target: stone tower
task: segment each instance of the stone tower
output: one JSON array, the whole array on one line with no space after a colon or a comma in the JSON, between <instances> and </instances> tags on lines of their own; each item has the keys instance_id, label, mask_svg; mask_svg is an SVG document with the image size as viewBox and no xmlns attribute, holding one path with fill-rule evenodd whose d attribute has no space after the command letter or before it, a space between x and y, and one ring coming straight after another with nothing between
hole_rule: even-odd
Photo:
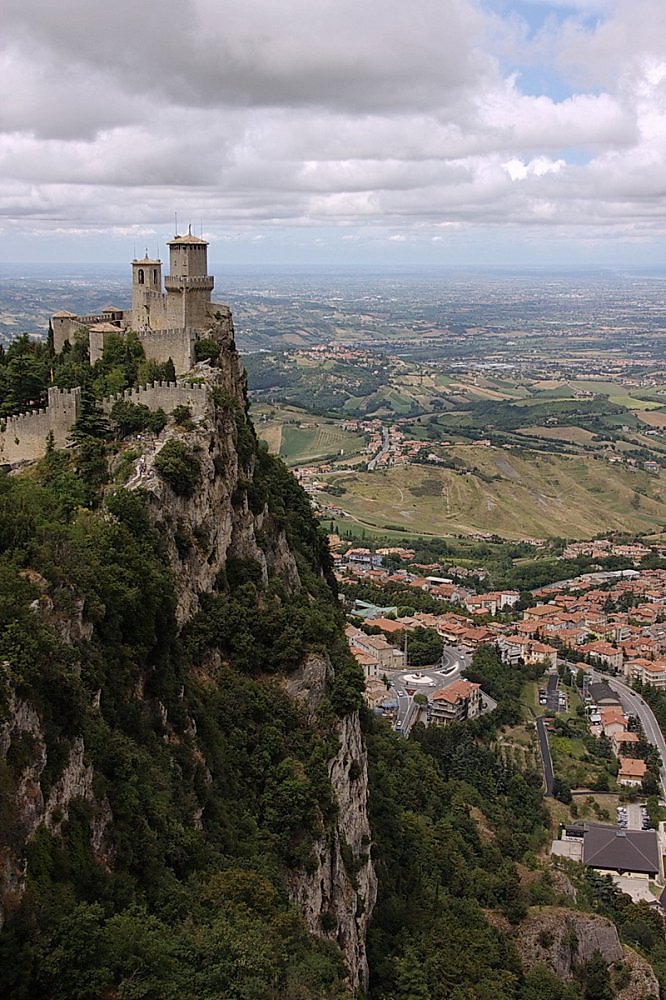
<instances>
[{"instance_id":1,"label":"stone tower","mask_svg":"<svg viewBox=\"0 0 666 1000\"><path fill-rule=\"evenodd\" d=\"M167 328L204 329L210 324L208 310L215 279L207 274L207 242L191 234L191 230L184 236L177 235L169 242L170 252L170 274L165 277L166 303L166 324Z\"/></svg>"},{"instance_id":2,"label":"stone tower","mask_svg":"<svg viewBox=\"0 0 666 1000\"><path fill-rule=\"evenodd\" d=\"M150 329L163 329L167 326L162 288L161 259L150 259L147 255L142 259L133 259L132 264L132 325L135 330Z\"/></svg>"}]
</instances>

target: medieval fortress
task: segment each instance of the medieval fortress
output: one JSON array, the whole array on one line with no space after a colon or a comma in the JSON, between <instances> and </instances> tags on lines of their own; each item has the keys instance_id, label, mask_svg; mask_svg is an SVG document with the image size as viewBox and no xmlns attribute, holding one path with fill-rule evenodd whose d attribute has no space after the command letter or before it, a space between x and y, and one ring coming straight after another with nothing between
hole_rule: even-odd
<instances>
[{"instance_id":1,"label":"medieval fortress","mask_svg":"<svg viewBox=\"0 0 666 1000\"><path fill-rule=\"evenodd\" d=\"M172 359L178 377L185 375L195 362L195 343L208 335L214 322L225 321L231 332L231 315L228 307L210 302L215 279L207 274L207 242L188 231L187 236L176 235L170 242L170 273L162 279L162 261L148 257L132 260L132 305L129 311L110 306L99 314L78 316L66 311L58 312L51 317L55 353L60 353L66 344L82 339L87 341L91 365L102 357L104 345L110 336L125 335L130 329L136 333L148 359L162 363ZM64 447L80 409L80 388L64 390L49 388L47 408L6 418L0 425L0 463L14 464L43 457L50 434L56 448ZM168 413L180 404L189 405L194 416L201 416L206 404L206 389L202 386L160 382L142 388L130 390L102 401L102 408L108 413L118 398L144 404L153 409L161 407Z\"/></svg>"}]
</instances>

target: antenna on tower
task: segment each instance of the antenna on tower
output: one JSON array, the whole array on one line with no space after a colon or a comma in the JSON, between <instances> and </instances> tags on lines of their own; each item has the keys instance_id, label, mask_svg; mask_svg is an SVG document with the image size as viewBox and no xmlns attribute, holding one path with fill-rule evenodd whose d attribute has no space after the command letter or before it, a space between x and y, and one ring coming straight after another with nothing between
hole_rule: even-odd
<instances>
[{"instance_id":1,"label":"antenna on tower","mask_svg":"<svg viewBox=\"0 0 666 1000\"><path fill-rule=\"evenodd\" d=\"M136 241L134 241L133 246L133 259L137 260L136 255Z\"/></svg>"},{"instance_id":2,"label":"antenna on tower","mask_svg":"<svg viewBox=\"0 0 666 1000\"><path fill-rule=\"evenodd\" d=\"M175 234L177 237L178 233L178 229L177 212L174 213L175 219Z\"/></svg>"}]
</instances>

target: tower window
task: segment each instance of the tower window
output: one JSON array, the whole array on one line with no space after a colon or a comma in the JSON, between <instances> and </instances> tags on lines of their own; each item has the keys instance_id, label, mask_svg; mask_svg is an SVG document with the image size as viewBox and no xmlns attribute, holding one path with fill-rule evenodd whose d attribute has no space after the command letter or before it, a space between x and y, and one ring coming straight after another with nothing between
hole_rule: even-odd
<instances>
[{"instance_id":1,"label":"tower window","mask_svg":"<svg viewBox=\"0 0 666 1000\"><path fill-rule=\"evenodd\" d=\"M142 268L138 270L138 283L142 285L144 284L145 280L144 270Z\"/></svg>"},{"instance_id":2,"label":"tower window","mask_svg":"<svg viewBox=\"0 0 666 1000\"><path fill-rule=\"evenodd\" d=\"M157 269L153 269L153 284L157 286L158 280L158 274Z\"/></svg>"}]
</instances>

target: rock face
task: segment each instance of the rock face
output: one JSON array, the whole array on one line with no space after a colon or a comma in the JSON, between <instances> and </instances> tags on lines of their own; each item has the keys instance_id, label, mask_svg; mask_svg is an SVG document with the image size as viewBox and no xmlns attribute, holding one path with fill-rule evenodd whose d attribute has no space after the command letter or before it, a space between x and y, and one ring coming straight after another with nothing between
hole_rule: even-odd
<instances>
[{"instance_id":1,"label":"rock face","mask_svg":"<svg viewBox=\"0 0 666 1000\"><path fill-rule=\"evenodd\" d=\"M13 758L16 782L10 807L13 815L14 844L0 844L0 930L4 924L7 906L22 893L25 873L24 865L18 861L14 847L31 840L40 825L57 834L67 821L71 804L76 800L88 802L93 808L92 833L92 849L99 861L104 864L108 857L105 851L105 834L112 817L108 801L97 802L93 790L93 768L86 762L83 739L78 738L74 740L64 767L45 800L40 782L47 760L47 751L41 719L36 711L10 691L6 721L0 727L0 756L5 760Z\"/></svg>"},{"instance_id":2,"label":"rock face","mask_svg":"<svg viewBox=\"0 0 666 1000\"><path fill-rule=\"evenodd\" d=\"M615 925L607 918L556 907L545 907L532 910L518 930L515 941L523 966L528 969L541 964L548 965L560 979L572 979L577 968L585 965L591 958L594 952L598 950L608 964L622 961L624 953Z\"/></svg>"},{"instance_id":3,"label":"rock face","mask_svg":"<svg viewBox=\"0 0 666 1000\"><path fill-rule=\"evenodd\" d=\"M246 492L254 471L254 454L240 454L239 433L252 434L245 422L245 376L233 342L233 329L227 320L211 331L221 346L219 368L202 363L192 369L191 376L214 387L219 403L211 398L202 415L191 429L179 429L170 425L145 452L142 474L131 481L128 487L145 489L151 499L155 520L164 524L164 537L177 582L177 621L184 625L199 609L198 595L211 590L230 557L251 560L259 564L265 584L269 575L279 576L289 593L300 585L295 563L283 532L276 528L266 510L253 513L249 508ZM201 471L199 484L192 496L179 496L156 474L154 462L162 447L172 437L180 437L196 452Z\"/></svg>"},{"instance_id":4,"label":"rock face","mask_svg":"<svg viewBox=\"0 0 666 1000\"><path fill-rule=\"evenodd\" d=\"M339 729L340 749L329 763L329 775L337 809L334 827L316 842L313 849L316 865L313 871L295 875L290 886L290 896L302 909L309 929L313 934L337 941L347 961L350 986L368 988L368 969L366 951L366 932L377 897L377 879L370 857L371 836L367 812L368 787L367 756L362 737L358 712L342 719ZM324 655L310 655L301 669L286 682L287 689L303 706L309 714L313 713L332 676L331 662Z\"/></svg>"},{"instance_id":5,"label":"rock face","mask_svg":"<svg viewBox=\"0 0 666 1000\"><path fill-rule=\"evenodd\" d=\"M623 946L624 956L623 968L621 972L613 977L613 984L616 1000L658 1000L660 993L659 983L652 968L645 959L627 946Z\"/></svg>"}]
</instances>

